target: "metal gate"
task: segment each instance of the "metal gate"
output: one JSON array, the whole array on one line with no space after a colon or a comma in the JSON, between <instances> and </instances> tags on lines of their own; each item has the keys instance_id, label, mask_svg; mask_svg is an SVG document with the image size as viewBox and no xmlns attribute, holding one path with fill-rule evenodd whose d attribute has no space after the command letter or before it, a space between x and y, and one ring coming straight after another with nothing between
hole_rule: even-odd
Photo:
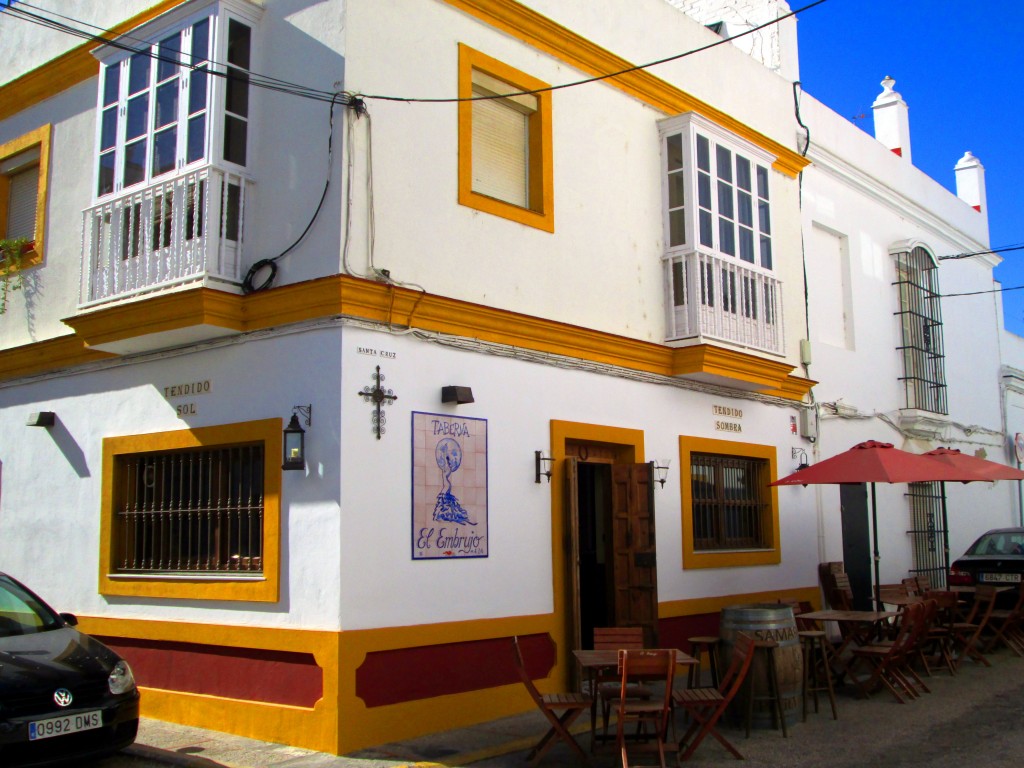
<instances>
[{"instance_id":1,"label":"metal gate","mask_svg":"<svg viewBox=\"0 0 1024 768\"><path fill-rule=\"evenodd\" d=\"M944 484L937 482L910 482L907 496L909 501L911 528L908 532L911 538L913 554L913 564L910 570L911 574L925 576L933 588L945 588L948 568L948 535L945 508Z\"/></svg>"}]
</instances>

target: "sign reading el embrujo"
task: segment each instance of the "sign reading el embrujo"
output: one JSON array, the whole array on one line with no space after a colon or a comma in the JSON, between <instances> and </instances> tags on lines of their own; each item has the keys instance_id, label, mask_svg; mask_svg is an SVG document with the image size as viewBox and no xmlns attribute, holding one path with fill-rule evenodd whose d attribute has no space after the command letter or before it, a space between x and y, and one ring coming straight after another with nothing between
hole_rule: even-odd
<instances>
[{"instance_id":1,"label":"sign reading el embrujo","mask_svg":"<svg viewBox=\"0 0 1024 768\"><path fill-rule=\"evenodd\" d=\"M488 556L487 502L487 420L419 412L412 412L412 559L472 558Z\"/></svg>"}]
</instances>

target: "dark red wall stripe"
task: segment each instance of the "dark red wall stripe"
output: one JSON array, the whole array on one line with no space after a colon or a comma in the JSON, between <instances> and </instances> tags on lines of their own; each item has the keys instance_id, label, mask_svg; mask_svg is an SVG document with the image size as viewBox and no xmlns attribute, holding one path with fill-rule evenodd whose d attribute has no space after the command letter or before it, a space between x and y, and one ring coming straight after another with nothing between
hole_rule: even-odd
<instances>
[{"instance_id":1,"label":"dark red wall stripe","mask_svg":"<svg viewBox=\"0 0 1024 768\"><path fill-rule=\"evenodd\" d=\"M124 657L130 665L137 683L141 686L173 691L211 695L229 698L311 708L323 696L323 674L311 654L303 653L109 637L101 637L102 641Z\"/></svg>"},{"instance_id":2,"label":"dark red wall stripe","mask_svg":"<svg viewBox=\"0 0 1024 768\"><path fill-rule=\"evenodd\" d=\"M356 671L356 693L368 708L490 688L519 682L513 659L512 637L490 639L372 652L368 653L364 662ZM555 663L555 645L547 633L519 637L520 645L527 670L534 679L547 677Z\"/></svg>"}]
</instances>

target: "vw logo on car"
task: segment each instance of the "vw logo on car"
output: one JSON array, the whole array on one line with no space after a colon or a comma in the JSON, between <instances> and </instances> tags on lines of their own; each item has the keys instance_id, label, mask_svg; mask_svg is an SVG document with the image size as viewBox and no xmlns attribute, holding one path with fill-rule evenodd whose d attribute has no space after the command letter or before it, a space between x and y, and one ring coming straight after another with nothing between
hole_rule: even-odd
<instances>
[{"instance_id":1,"label":"vw logo on car","mask_svg":"<svg viewBox=\"0 0 1024 768\"><path fill-rule=\"evenodd\" d=\"M67 688L60 688L55 691L53 697L56 704L61 707L67 707L72 703L73 699L72 693Z\"/></svg>"}]
</instances>

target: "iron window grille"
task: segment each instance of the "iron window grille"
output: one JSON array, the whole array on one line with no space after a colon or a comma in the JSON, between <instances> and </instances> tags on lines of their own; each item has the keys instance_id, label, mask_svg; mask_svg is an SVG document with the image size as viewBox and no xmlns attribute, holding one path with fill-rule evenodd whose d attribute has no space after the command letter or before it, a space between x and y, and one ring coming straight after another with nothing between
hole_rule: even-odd
<instances>
[{"instance_id":1,"label":"iron window grille","mask_svg":"<svg viewBox=\"0 0 1024 768\"><path fill-rule=\"evenodd\" d=\"M895 253L899 301L900 343L897 349L903 358L903 374L900 378L904 386L906 408L941 414L948 414L944 358L943 333L937 264L923 247L916 247L911 250Z\"/></svg>"},{"instance_id":2,"label":"iron window grille","mask_svg":"<svg viewBox=\"0 0 1024 768\"><path fill-rule=\"evenodd\" d=\"M264 446L260 443L243 445L132 454L119 457L115 471L115 485L121 498L115 500L115 564L117 573L262 574L263 564L264 483Z\"/></svg>"},{"instance_id":3,"label":"iron window grille","mask_svg":"<svg viewBox=\"0 0 1024 768\"><path fill-rule=\"evenodd\" d=\"M943 491L939 482L916 482L909 484L907 493L910 509L911 528L908 532L911 538L913 553L913 561L912 574L926 576L933 588L945 588L948 563L947 532L943 511Z\"/></svg>"},{"instance_id":4,"label":"iron window grille","mask_svg":"<svg viewBox=\"0 0 1024 768\"><path fill-rule=\"evenodd\" d=\"M771 509L768 484L770 470L768 461L756 458L694 453L691 457L691 477L694 550L718 550L763 549L770 546L766 529Z\"/></svg>"}]
</instances>

